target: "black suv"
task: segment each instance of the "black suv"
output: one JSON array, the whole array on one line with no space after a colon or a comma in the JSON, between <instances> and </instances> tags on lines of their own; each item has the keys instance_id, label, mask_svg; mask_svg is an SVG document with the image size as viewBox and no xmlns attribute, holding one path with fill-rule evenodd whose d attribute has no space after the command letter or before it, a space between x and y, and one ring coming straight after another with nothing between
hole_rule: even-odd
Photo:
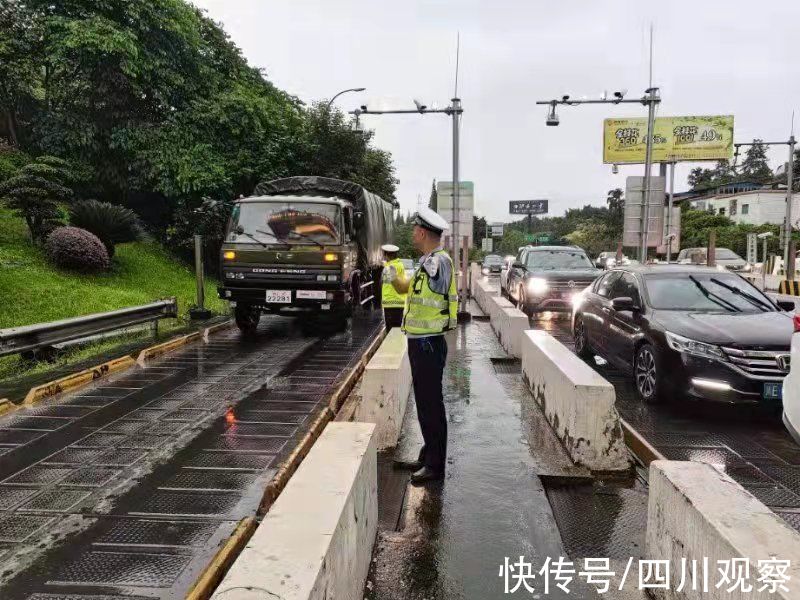
<instances>
[{"instance_id":1,"label":"black suv","mask_svg":"<svg viewBox=\"0 0 800 600\"><path fill-rule=\"evenodd\" d=\"M603 271L596 268L583 250L574 246L530 246L522 249L513 264L508 274L507 290L510 298L515 301L521 310L527 314L543 311L564 311L571 312L575 295L589 286Z\"/></svg>"}]
</instances>

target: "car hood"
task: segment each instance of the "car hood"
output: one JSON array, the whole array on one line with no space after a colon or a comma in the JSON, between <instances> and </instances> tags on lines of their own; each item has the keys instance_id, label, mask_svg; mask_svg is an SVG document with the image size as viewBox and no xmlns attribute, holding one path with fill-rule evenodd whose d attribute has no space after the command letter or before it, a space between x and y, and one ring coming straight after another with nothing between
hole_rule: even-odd
<instances>
[{"instance_id":1,"label":"car hood","mask_svg":"<svg viewBox=\"0 0 800 600\"><path fill-rule=\"evenodd\" d=\"M589 268L584 269L542 270L532 270L527 273L532 277L541 277L549 280L562 281L588 281L593 280L604 272L599 269Z\"/></svg>"},{"instance_id":2,"label":"car hood","mask_svg":"<svg viewBox=\"0 0 800 600\"><path fill-rule=\"evenodd\" d=\"M770 349L784 349L789 347L793 330L792 314L784 312L748 313L720 313L673 311L654 311L653 317L668 331L698 341L731 347Z\"/></svg>"}]
</instances>

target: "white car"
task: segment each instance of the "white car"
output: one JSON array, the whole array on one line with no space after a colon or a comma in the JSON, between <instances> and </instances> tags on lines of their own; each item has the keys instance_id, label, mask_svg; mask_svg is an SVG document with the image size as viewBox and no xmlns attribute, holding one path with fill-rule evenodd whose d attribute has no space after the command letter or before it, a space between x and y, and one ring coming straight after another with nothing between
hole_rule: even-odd
<instances>
[{"instance_id":1,"label":"white car","mask_svg":"<svg viewBox=\"0 0 800 600\"><path fill-rule=\"evenodd\" d=\"M783 423L796 442L800 445L800 313L794 315L794 324L795 332L792 337L790 363L790 371L783 383Z\"/></svg>"}]
</instances>

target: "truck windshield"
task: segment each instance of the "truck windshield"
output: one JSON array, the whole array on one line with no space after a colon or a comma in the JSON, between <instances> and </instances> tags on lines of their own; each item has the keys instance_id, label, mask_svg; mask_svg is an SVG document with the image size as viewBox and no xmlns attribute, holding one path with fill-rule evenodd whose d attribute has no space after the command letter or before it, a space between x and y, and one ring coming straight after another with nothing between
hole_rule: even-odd
<instances>
[{"instance_id":1,"label":"truck windshield","mask_svg":"<svg viewBox=\"0 0 800 600\"><path fill-rule=\"evenodd\" d=\"M265 243L306 243L339 244L340 207L334 204L307 202L295 202L278 201L274 202L244 202L235 204L232 214L227 241L253 241L247 234ZM236 229L241 228L246 233L238 234Z\"/></svg>"}]
</instances>

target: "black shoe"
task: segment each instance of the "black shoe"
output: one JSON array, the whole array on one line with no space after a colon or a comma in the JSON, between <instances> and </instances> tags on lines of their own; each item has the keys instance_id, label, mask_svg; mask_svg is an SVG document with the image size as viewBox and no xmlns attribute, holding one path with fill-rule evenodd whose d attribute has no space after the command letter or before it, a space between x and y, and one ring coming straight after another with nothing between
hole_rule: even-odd
<instances>
[{"instance_id":1,"label":"black shoe","mask_svg":"<svg viewBox=\"0 0 800 600\"><path fill-rule=\"evenodd\" d=\"M420 469L411 475L410 480L413 484L420 484L431 481L438 481L444 479L444 471L436 471L426 466L425 466Z\"/></svg>"},{"instance_id":2,"label":"black shoe","mask_svg":"<svg viewBox=\"0 0 800 600\"><path fill-rule=\"evenodd\" d=\"M394 469L399 470L409 470L416 471L420 469L424 466L421 460L416 460L409 461L399 460L394 460L393 465Z\"/></svg>"}]
</instances>

